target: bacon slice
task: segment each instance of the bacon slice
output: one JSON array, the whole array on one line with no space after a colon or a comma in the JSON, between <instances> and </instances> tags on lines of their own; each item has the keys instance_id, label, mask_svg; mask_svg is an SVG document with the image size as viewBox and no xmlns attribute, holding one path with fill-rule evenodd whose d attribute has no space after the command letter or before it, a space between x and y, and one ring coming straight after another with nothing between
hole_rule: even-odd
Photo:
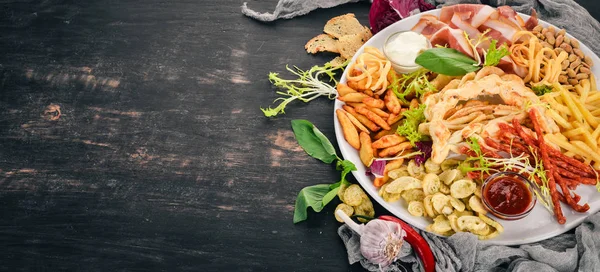
<instances>
[{"instance_id":1,"label":"bacon slice","mask_svg":"<svg viewBox=\"0 0 600 272\"><path fill-rule=\"evenodd\" d=\"M411 30L415 32L420 33L429 39L429 38L442 28L447 27L447 24L440 21L436 16L432 15L422 15L419 21Z\"/></svg>"},{"instance_id":2,"label":"bacon slice","mask_svg":"<svg viewBox=\"0 0 600 272\"><path fill-rule=\"evenodd\" d=\"M516 11L509 6L501 6L496 9L497 10L501 18L499 19L503 19L506 20L505 23L508 23L520 29L524 29L525 23L522 18L518 15Z\"/></svg>"},{"instance_id":3,"label":"bacon slice","mask_svg":"<svg viewBox=\"0 0 600 272\"><path fill-rule=\"evenodd\" d=\"M523 67L516 65L512 59L508 56L504 56L506 57L501 58L499 64L496 66L501 69L506 73L510 74L512 73L517 75L522 78L524 78L527 74L527 69Z\"/></svg>"},{"instance_id":4,"label":"bacon slice","mask_svg":"<svg viewBox=\"0 0 600 272\"><path fill-rule=\"evenodd\" d=\"M474 27L478 28L480 26L492 16L497 11L491 7L486 5L476 4L457 4L459 5L448 6L442 7L440 14L440 21L447 23L451 22L452 16L456 13L470 13L470 17L467 19L463 19Z\"/></svg>"},{"instance_id":5,"label":"bacon slice","mask_svg":"<svg viewBox=\"0 0 600 272\"><path fill-rule=\"evenodd\" d=\"M526 29L531 31L536 26L539 24L539 19L538 21L537 13L534 8L531 11L531 17L526 21L524 26L525 26Z\"/></svg>"},{"instance_id":6,"label":"bacon slice","mask_svg":"<svg viewBox=\"0 0 600 272\"><path fill-rule=\"evenodd\" d=\"M431 36L430 40L433 46L437 45L446 46L455 49L471 57L474 57L474 53L469 44L468 41L464 35L462 30L451 28L448 26L441 29Z\"/></svg>"},{"instance_id":7,"label":"bacon slice","mask_svg":"<svg viewBox=\"0 0 600 272\"><path fill-rule=\"evenodd\" d=\"M499 44L501 44L505 42L510 45L513 37L520 29L516 28L513 26L504 22L497 20L489 19L483 24L479 28L480 32L487 29L490 29L489 33L488 33L491 38L498 40Z\"/></svg>"}]
</instances>

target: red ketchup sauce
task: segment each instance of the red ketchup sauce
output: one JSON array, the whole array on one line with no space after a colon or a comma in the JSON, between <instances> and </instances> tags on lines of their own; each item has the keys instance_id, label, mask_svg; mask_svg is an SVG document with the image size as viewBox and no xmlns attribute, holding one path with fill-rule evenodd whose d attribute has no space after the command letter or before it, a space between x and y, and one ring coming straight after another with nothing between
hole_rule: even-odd
<instances>
[{"instance_id":1,"label":"red ketchup sauce","mask_svg":"<svg viewBox=\"0 0 600 272\"><path fill-rule=\"evenodd\" d=\"M499 217L504 218L501 214L512 216L520 215L530 209L533 198L532 193L523 180L517 176L509 175L500 175L489 180L483 192L483 196L488 205L493 209L492 213Z\"/></svg>"}]
</instances>

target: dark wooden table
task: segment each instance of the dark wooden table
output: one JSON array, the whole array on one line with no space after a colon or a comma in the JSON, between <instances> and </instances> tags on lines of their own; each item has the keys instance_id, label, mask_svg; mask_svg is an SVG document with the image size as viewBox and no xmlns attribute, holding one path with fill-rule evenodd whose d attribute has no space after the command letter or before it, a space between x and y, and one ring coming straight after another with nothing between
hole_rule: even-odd
<instances>
[{"instance_id":1,"label":"dark wooden table","mask_svg":"<svg viewBox=\"0 0 600 272\"><path fill-rule=\"evenodd\" d=\"M352 12L366 25L369 3L357 3L316 11L302 17L265 24L244 17L239 10L243 0L213 1L82 1L48 0L44 1L0 1L0 271L7 271L336 271L360 270L360 266L347 264L346 252L336 232L339 225L333 218L333 204L319 214L311 213L308 221L296 225L292 223L294 201L299 190L308 185L338 181L339 175L335 169L307 156L297 145L290 128L292 119L308 119L318 126L335 144L333 125L333 102L323 98L307 104L294 103L288 107L286 115L273 119L266 119L258 108L269 106L276 95L267 78L269 71L284 72L286 64L307 68L328 61L333 55L308 56L303 49L305 42L318 34L329 17ZM248 1L251 8L271 12L277 1ZM582 2L596 18L600 17L591 0Z\"/></svg>"}]
</instances>

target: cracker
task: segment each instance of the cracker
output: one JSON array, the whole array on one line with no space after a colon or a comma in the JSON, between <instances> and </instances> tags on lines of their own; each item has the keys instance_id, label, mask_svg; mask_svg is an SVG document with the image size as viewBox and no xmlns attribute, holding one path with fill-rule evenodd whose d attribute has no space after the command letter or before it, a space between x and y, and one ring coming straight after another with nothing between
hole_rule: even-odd
<instances>
[{"instance_id":1,"label":"cracker","mask_svg":"<svg viewBox=\"0 0 600 272\"><path fill-rule=\"evenodd\" d=\"M330 61L329 60L329 64L333 67L338 67L343 65L343 64L348 60L340 56L338 56L336 57Z\"/></svg>"},{"instance_id":2,"label":"cracker","mask_svg":"<svg viewBox=\"0 0 600 272\"><path fill-rule=\"evenodd\" d=\"M324 28L324 32L336 38L340 38L348 35L359 34L363 28L363 27L360 23L356 18L354 14L349 13L344 15L338 16L331 19L327 22Z\"/></svg>"},{"instance_id":3,"label":"cracker","mask_svg":"<svg viewBox=\"0 0 600 272\"><path fill-rule=\"evenodd\" d=\"M359 48L369 39L373 36L369 28L361 26L360 29L362 30L356 34L346 35L339 38L337 44L337 48L342 58L351 59Z\"/></svg>"},{"instance_id":4,"label":"cracker","mask_svg":"<svg viewBox=\"0 0 600 272\"><path fill-rule=\"evenodd\" d=\"M339 53L337 46L337 41L331 36L327 34L321 34L311 39L311 40L306 43L305 48L307 52L313 54L326 51L328 52Z\"/></svg>"}]
</instances>

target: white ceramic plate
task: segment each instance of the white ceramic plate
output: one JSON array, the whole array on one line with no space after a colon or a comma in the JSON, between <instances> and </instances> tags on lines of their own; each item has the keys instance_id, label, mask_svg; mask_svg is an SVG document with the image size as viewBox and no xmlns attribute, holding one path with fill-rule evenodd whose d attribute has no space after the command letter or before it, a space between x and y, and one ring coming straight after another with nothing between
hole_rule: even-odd
<instances>
[{"instance_id":1,"label":"white ceramic plate","mask_svg":"<svg viewBox=\"0 0 600 272\"><path fill-rule=\"evenodd\" d=\"M554 216L548 212L542 204L537 203L530 215L521 220L513 221L506 221L495 218L504 226L505 230L499 237L485 241L492 244L508 245L527 244L555 236L565 232L577 226L588 216L600 210L600 193L596 191L596 186L580 185L576 191L581 197L580 203L588 203L591 208L587 213L578 213L562 203L562 208L567 221L564 225L558 224ZM373 186L371 179L364 174L366 170L359 158L358 152L348 144L344 138L335 113L334 114L334 123L337 142L344 158L350 160L356 165L358 170L352 173L368 194L385 208L399 218L416 227L423 230L430 224L430 219L410 215L405 207L407 206L404 200L393 203L385 202L378 194L377 188ZM359 54L363 52L364 46L373 46L382 50L383 44L387 37L395 32L410 30L418 21L421 15L428 14L439 15L440 9L429 11L406 18L389 26L375 35L359 50L352 60L352 63ZM600 74L600 59L586 46L581 43L581 48L585 55L590 56L595 64L591 69L597 79ZM336 100L335 109L341 108L343 102ZM346 70L342 76L341 82L346 83ZM546 26L552 25L540 20L540 24ZM529 19L528 15L520 14L524 20Z\"/></svg>"}]
</instances>

